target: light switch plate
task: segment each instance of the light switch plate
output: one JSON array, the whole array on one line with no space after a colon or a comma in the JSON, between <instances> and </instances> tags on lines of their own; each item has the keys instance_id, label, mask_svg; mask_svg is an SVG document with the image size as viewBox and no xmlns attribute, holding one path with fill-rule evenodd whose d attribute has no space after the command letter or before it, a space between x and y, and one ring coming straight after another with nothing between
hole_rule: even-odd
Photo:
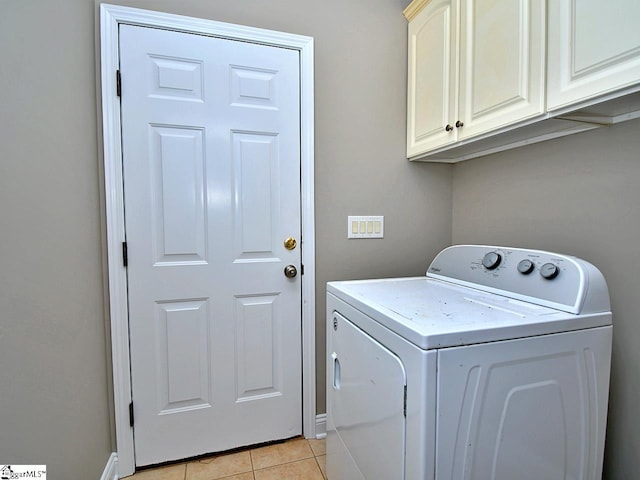
<instances>
[{"instance_id":1,"label":"light switch plate","mask_svg":"<svg viewBox=\"0 0 640 480\"><path fill-rule=\"evenodd\" d=\"M384 238L384 216L348 216L348 220L347 231L349 239L362 238Z\"/></svg>"}]
</instances>

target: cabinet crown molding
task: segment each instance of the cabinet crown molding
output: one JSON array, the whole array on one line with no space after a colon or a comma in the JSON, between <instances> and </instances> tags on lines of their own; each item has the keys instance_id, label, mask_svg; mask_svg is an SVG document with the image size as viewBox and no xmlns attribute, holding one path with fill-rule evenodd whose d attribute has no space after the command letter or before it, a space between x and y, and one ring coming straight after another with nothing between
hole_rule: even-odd
<instances>
[{"instance_id":1,"label":"cabinet crown molding","mask_svg":"<svg viewBox=\"0 0 640 480\"><path fill-rule=\"evenodd\" d=\"M414 0L404 9L403 14L408 21L412 20L431 0Z\"/></svg>"}]
</instances>

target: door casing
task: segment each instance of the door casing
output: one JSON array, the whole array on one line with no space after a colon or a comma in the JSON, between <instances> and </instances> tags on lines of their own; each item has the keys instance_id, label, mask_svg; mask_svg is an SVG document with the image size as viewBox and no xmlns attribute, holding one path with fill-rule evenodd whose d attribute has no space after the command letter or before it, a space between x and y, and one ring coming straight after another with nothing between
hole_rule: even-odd
<instances>
[{"instance_id":1,"label":"door casing","mask_svg":"<svg viewBox=\"0 0 640 480\"><path fill-rule=\"evenodd\" d=\"M132 400L129 350L127 281L122 249L125 235L121 140L120 101L117 95L116 72L119 66L118 27L122 23L251 42L298 50L300 55L301 169L301 249L304 272L302 279L302 390L303 434L308 438L316 438L315 314L314 171L314 135L313 38L309 37L159 12L106 4L100 4L101 71L100 75L101 91L106 230L106 252L107 256L115 427L119 476L130 476L135 470L133 430L129 422L129 406Z\"/></svg>"}]
</instances>

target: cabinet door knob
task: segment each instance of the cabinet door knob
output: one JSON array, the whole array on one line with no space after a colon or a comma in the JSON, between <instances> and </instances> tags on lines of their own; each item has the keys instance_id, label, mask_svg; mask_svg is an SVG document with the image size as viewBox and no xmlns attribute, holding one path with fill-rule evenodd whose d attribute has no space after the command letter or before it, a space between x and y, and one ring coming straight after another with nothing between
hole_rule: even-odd
<instances>
[{"instance_id":1,"label":"cabinet door knob","mask_svg":"<svg viewBox=\"0 0 640 480\"><path fill-rule=\"evenodd\" d=\"M458 128L460 128L464 126L464 123L459 120L457 120L455 126Z\"/></svg>"},{"instance_id":2,"label":"cabinet door knob","mask_svg":"<svg viewBox=\"0 0 640 480\"><path fill-rule=\"evenodd\" d=\"M447 124L445 128L446 131L449 132L453 130L453 127L449 124Z\"/></svg>"}]
</instances>

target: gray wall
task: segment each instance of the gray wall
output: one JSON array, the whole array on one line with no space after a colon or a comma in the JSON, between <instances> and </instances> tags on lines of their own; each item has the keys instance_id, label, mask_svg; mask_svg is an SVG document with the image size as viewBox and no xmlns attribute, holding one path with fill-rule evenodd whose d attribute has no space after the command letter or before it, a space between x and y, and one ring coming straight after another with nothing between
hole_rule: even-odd
<instances>
[{"instance_id":1,"label":"gray wall","mask_svg":"<svg viewBox=\"0 0 640 480\"><path fill-rule=\"evenodd\" d=\"M640 348L639 295L640 247L640 119L630 122L458 164L454 167L453 184L453 243L481 243L538 248L575 255L594 263L604 274L609 286L614 320L613 358L604 479L636 479L640 470L640 421L636 412L640 399Z\"/></svg>"},{"instance_id":2,"label":"gray wall","mask_svg":"<svg viewBox=\"0 0 640 480\"><path fill-rule=\"evenodd\" d=\"M102 273L100 209L99 205L93 28L94 16L92 2L1 1L0 6L0 194L0 444L0 463L47 464L51 479L98 479L111 451Z\"/></svg>"},{"instance_id":3,"label":"gray wall","mask_svg":"<svg viewBox=\"0 0 640 480\"><path fill-rule=\"evenodd\" d=\"M108 337L103 261L104 228L95 82L95 5L93 0L0 0L0 84L2 91L0 142L0 371L0 462L48 464L51 479L98 479L113 448ZM316 124L316 203L318 412L324 412L324 286L327 280L422 274L432 256L451 241L451 166L408 163L404 158L406 97L406 23L401 13L408 0L241 0L137 0L116 3L313 36L315 40ZM385 240L346 240L346 216L350 214L385 215Z\"/></svg>"}]
</instances>

